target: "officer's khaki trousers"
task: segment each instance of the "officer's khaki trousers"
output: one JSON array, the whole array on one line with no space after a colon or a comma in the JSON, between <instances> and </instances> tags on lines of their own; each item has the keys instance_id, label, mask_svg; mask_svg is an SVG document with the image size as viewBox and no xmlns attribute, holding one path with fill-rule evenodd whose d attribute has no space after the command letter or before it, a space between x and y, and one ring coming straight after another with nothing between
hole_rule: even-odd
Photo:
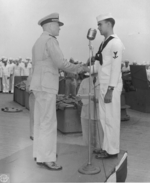
<instances>
[{"instance_id":1,"label":"officer's khaki trousers","mask_svg":"<svg viewBox=\"0 0 150 183\"><path fill-rule=\"evenodd\" d=\"M107 153L112 154L116 154L120 152L120 114L121 110L120 103L120 97L122 89L122 83L121 83L114 89L113 94L112 102L110 103L104 103L104 98L107 91L108 85L106 84L101 84L100 87L100 92L99 105L100 115L100 119L102 126L104 134L104 137L102 147L103 150L107 151Z\"/></svg>"},{"instance_id":2,"label":"officer's khaki trousers","mask_svg":"<svg viewBox=\"0 0 150 183\"><path fill-rule=\"evenodd\" d=\"M45 92L34 92L35 97L34 116L34 132L33 151L33 157L35 157L37 158L37 162L49 162L56 161L56 153L57 133L57 129L56 110L56 95Z\"/></svg>"}]
</instances>

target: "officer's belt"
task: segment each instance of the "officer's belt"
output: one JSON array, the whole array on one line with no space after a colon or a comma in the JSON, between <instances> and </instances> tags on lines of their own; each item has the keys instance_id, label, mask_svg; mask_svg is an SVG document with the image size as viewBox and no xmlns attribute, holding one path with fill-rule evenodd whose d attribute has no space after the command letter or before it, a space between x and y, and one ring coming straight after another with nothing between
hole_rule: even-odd
<instances>
[{"instance_id":1,"label":"officer's belt","mask_svg":"<svg viewBox=\"0 0 150 183\"><path fill-rule=\"evenodd\" d=\"M101 43L101 44L98 51L95 56L95 60L98 60L101 66L103 64L103 60L102 53L103 49L105 48L109 41L113 39L115 37L111 36L104 42L104 44Z\"/></svg>"}]
</instances>

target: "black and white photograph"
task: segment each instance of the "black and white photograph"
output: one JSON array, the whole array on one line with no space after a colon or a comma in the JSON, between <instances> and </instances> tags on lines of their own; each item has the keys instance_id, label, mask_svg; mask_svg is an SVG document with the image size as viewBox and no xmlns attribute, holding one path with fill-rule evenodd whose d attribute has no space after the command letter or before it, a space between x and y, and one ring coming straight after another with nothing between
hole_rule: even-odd
<instances>
[{"instance_id":1,"label":"black and white photograph","mask_svg":"<svg viewBox=\"0 0 150 183\"><path fill-rule=\"evenodd\" d=\"M77 183L130 182L150 182L150 0L0 0L0 125L0 183L51 183L55 182L66 183Z\"/></svg>"}]
</instances>

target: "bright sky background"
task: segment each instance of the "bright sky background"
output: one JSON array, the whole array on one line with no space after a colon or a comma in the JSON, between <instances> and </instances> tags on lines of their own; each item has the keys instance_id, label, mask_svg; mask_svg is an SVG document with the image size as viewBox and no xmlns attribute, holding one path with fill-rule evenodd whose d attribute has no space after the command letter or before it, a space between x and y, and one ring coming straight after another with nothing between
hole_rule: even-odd
<instances>
[{"instance_id":1,"label":"bright sky background","mask_svg":"<svg viewBox=\"0 0 150 183\"><path fill-rule=\"evenodd\" d=\"M37 25L38 20L51 13L56 12L60 13L60 20L65 23L61 30L58 39L61 48L64 54L65 58L69 59L70 57L85 62L89 56L88 41L86 37L89 28L97 28L96 17L100 14L111 12L116 20L115 33L120 37L126 48L124 55L124 59L130 60L131 62L136 61L140 62L143 61L150 61L150 13L149 9L150 5L150 0L0 0L0 57L4 56L13 58L24 57L22 58L31 57L31 50L34 43L42 32L41 27ZM93 42L94 49L94 53L97 52L99 46L103 38L98 31L96 38Z\"/></svg>"}]
</instances>

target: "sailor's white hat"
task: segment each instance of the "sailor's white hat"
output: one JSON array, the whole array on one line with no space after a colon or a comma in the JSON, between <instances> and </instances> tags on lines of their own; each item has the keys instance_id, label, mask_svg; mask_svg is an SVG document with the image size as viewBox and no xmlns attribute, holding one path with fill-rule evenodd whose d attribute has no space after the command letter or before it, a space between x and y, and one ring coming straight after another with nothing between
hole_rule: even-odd
<instances>
[{"instance_id":1,"label":"sailor's white hat","mask_svg":"<svg viewBox=\"0 0 150 183\"><path fill-rule=\"evenodd\" d=\"M114 18L111 13L106 13L108 14L102 14L96 17L97 21L97 23L98 23L103 20L111 18L114 19Z\"/></svg>"}]
</instances>

